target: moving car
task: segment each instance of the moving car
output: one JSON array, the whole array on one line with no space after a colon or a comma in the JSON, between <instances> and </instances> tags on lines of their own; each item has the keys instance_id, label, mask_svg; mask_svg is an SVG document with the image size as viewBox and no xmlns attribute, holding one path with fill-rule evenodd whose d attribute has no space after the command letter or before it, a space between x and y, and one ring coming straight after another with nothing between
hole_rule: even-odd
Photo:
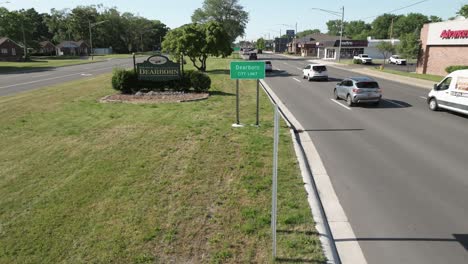
<instances>
[{"instance_id":1,"label":"moving car","mask_svg":"<svg viewBox=\"0 0 468 264\"><path fill-rule=\"evenodd\" d=\"M379 86L377 82L373 79L368 77L353 77L342 80L344 81L336 84L334 91L334 97L336 100L341 99L345 99L348 106L352 106L356 103L371 103L375 105L378 105L382 97L382 91Z\"/></svg>"},{"instance_id":2,"label":"moving car","mask_svg":"<svg viewBox=\"0 0 468 264\"><path fill-rule=\"evenodd\" d=\"M326 66L322 64L308 64L303 70L303 76L304 80L306 78L310 81L315 79L318 80L328 80L328 72Z\"/></svg>"},{"instance_id":3,"label":"moving car","mask_svg":"<svg viewBox=\"0 0 468 264\"><path fill-rule=\"evenodd\" d=\"M272 72L272 66L271 61L265 61L265 71L268 72Z\"/></svg>"},{"instance_id":4,"label":"moving car","mask_svg":"<svg viewBox=\"0 0 468 264\"><path fill-rule=\"evenodd\" d=\"M398 65L406 65L406 59L401 59L399 55L393 55L388 59L388 63L393 64L391 63Z\"/></svg>"},{"instance_id":5,"label":"moving car","mask_svg":"<svg viewBox=\"0 0 468 264\"><path fill-rule=\"evenodd\" d=\"M435 111L441 108L468 115L468 70L458 70L453 72L448 75L439 83L434 85L434 89L429 92L427 101L430 109Z\"/></svg>"},{"instance_id":6,"label":"moving car","mask_svg":"<svg viewBox=\"0 0 468 264\"><path fill-rule=\"evenodd\" d=\"M257 60L257 54L255 53L250 53L249 56L249 60Z\"/></svg>"}]
</instances>

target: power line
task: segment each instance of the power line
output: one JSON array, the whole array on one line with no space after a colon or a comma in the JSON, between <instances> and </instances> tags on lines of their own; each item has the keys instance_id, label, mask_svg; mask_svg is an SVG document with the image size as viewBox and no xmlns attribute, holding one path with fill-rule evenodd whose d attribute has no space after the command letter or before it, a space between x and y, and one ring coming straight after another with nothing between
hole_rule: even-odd
<instances>
[{"instance_id":1,"label":"power line","mask_svg":"<svg viewBox=\"0 0 468 264\"><path fill-rule=\"evenodd\" d=\"M386 12L383 13L393 13L393 12L401 10L418 4L428 1L429 0L423 0L418 2L417 2L407 6L402 7ZM365 20L371 18L377 17L380 15L374 15L376 16L372 16L359 19L357 20Z\"/></svg>"}]
</instances>

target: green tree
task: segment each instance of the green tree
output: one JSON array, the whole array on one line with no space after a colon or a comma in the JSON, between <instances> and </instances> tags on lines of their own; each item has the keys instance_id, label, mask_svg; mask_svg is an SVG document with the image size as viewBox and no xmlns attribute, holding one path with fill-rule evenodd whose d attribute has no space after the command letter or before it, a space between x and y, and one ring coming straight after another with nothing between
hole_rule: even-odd
<instances>
[{"instance_id":1,"label":"green tree","mask_svg":"<svg viewBox=\"0 0 468 264\"><path fill-rule=\"evenodd\" d=\"M397 50L403 58L406 58L408 62L411 59L416 59L419 53L420 47L419 39L415 33L405 33L407 34L403 34L400 38L400 43L397 47ZM409 63L406 64L409 65Z\"/></svg>"},{"instance_id":2,"label":"green tree","mask_svg":"<svg viewBox=\"0 0 468 264\"><path fill-rule=\"evenodd\" d=\"M462 16L466 18L468 18L468 4L465 5L464 4L456 14Z\"/></svg>"},{"instance_id":3,"label":"green tree","mask_svg":"<svg viewBox=\"0 0 468 264\"><path fill-rule=\"evenodd\" d=\"M392 44L392 43L386 41L382 41L376 45L376 48L380 51L384 58L383 67L385 66L386 59L395 52L395 48Z\"/></svg>"},{"instance_id":4,"label":"green tree","mask_svg":"<svg viewBox=\"0 0 468 264\"><path fill-rule=\"evenodd\" d=\"M236 39L236 38L244 35L246 26L249 19L248 12L244 11L238 0L204 0L203 7L195 10L191 18L193 23L205 23L210 21L214 21L220 23L228 34L230 42L233 43Z\"/></svg>"},{"instance_id":5,"label":"green tree","mask_svg":"<svg viewBox=\"0 0 468 264\"><path fill-rule=\"evenodd\" d=\"M380 39L386 39L390 37L390 33L392 29L392 22L393 24L402 16L399 16L391 14L384 14L380 16L379 16L371 23L372 29L371 34L373 38Z\"/></svg>"},{"instance_id":6,"label":"green tree","mask_svg":"<svg viewBox=\"0 0 468 264\"><path fill-rule=\"evenodd\" d=\"M228 34L222 25L213 21L203 24L198 24L194 23L185 25L170 31L168 33L162 44L163 46L163 51L168 52L177 59L182 55L189 57L195 67L201 71L206 71L206 61L209 56L220 56L224 57L229 56L232 52L231 44Z\"/></svg>"},{"instance_id":7,"label":"green tree","mask_svg":"<svg viewBox=\"0 0 468 264\"><path fill-rule=\"evenodd\" d=\"M367 39L367 38L370 34L371 29L371 25L364 22L364 21L359 20L357 21L352 21L348 22L346 26L344 31L344 35L351 38L352 39Z\"/></svg>"},{"instance_id":8,"label":"green tree","mask_svg":"<svg viewBox=\"0 0 468 264\"><path fill-rule=\"evenodd\" d=\"M307 29L309 30L305 30L301 32L299 32L297 33L297 37L299 38L306 37L304 36L314 34L321 33L319 29Z\"/></svg>"},{"instance_id":9,"label":"green tree","mask_svg":"<svg viewBox=\"0 0 468 264\"><path fill-rule=\"evenodd\" d=\"M265 41L263 38L259 38L256 43L256 48L259 49L264 50L266 46Z\"/></svg>"},{"instance_id":10,"label":"green tree","mask_svg":"<svg viewBox=\"0 0 468 264\"><path fill-rule=\"evenodd\" d=\"M399 37L405 34L412 33L416 33L414 34L419 35L421 29L424 24L429 22L429 21L428 17L422 14L418 13L410 13L409 15L403 16L399 18L394 23L394 36Z\"/></svg>"},{"instance_id":11,"label":"green tree","mask_svg":"<svg viewBox=\"0 0 468 264\"><path fill-rule=\"evenodd\" d=\"M326 33L330 35L339 36L340 34L341 24L341 20L330 20L326 22L328 33ZM343 33L346 32L347 22L344 22L343 25Z\"/></svg>"},{"instance_id":12,"label":"green tree","mask_svg":"<svg viewBox=\"0 0 468 264\"><path fill-rule=\"evenodd\" d=\"M442 18L441 18L437 16L432 15L430 16L429 17L429 22L433 22L431 23L437 22L441 22L443 21Z\"/></svg>"}]
</instances>

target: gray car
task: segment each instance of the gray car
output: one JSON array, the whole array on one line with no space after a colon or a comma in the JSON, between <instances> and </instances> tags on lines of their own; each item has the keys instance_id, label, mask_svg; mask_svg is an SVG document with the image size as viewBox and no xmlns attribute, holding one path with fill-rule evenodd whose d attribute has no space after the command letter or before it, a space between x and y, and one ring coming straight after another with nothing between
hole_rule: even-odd
<instances>
[{"instance_id":1,"label":"gray car","mask_svg":"<svg viewBox=\"0 0 468 264\"><path fill-rule=\"evenodd\" d=\"M382 91L379 86L377 82L373 79L368 77L353 77L342 80L344 81L336 84L334 91L334 98L338 100L339 99L345 99L348 106L352 106L356 103L371 103L375 105L378 105L382 97Z\"/></svg>"}]
</instances>

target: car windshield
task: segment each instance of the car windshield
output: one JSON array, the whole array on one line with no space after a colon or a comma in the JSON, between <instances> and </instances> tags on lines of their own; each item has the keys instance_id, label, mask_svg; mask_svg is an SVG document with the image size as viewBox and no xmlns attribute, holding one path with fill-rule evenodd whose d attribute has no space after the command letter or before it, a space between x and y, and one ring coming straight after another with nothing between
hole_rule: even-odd
<instances>
[{"instance_id":1,"label":"car windshield","mask_svg":"<svg viewBox=\"0 0 468 264\"><path fill-rule=\"evenodd\" d=\"M392 56L397 59L400 57L397 55Z\"/></svg>"},{"instance_id":2,"label":"car windshield","mask_svg":"<svg viewBox=\"0 0 468 264\"><path fill-rule=\"evenodd\" d=\"M313 70L315 71L322 72L327 70L325 66L313 66Z\"/></svg>"},{"instance_id":3,"label":"car windshield","mask_svg":"<svg viewBox=\"0 0 468 264\"><path fill-rule=\"evenodd\" d=\"M366 54L362 54L361 57L368 57L368 55Z\"/></svg>"},{"instance_id":4,"label":"car windshield","mask_svg":"<svg viewBox=\"0 0 468 264\"><path fill-rule=\"evenodd\" d=\"M270 64L271 66L271 62L269 61L264 62L267 64Z\"/></svg>"},{"instance_id":5,"label":"car windshield","mask_svg":"<svg viewBox=\"0 0 468 264\"><path fill-rule=\"evenodd\" d=\"M379 88L379 86L377 82L357 82L356 85L359 88Z\"/></svg>"}]
</instances>

